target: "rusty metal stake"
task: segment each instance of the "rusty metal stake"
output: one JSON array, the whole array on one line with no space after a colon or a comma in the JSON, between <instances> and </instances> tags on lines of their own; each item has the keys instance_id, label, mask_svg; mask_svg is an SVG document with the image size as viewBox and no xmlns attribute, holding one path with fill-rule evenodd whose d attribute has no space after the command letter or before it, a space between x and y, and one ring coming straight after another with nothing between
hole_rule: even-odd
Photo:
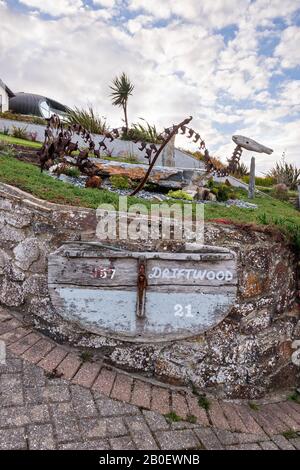
<instances>
[{"instance_id":1,"label":"rusty metal stake","mask_svg":"<svg viewBox=\"0 0 300 470\"><path fill-rule=\"evenodd\" d=\"M144 258L140 258L138 262L138 269L137 290L138 290L137 295L137 307L136 314L138 318L143 318L145 315L145 310L146 290L147 286L146 267L146 261Z\"/></svg>"},{"instance_id":2,"label":"rusty metal stake","mask_svg":"<svg viewBox=\"0 0 300 470\"><path fill-rule=\"evenodd\" d=\"M159 156L164 148L169 142L178 132L181 127L186 125L192 120L192 116L188 117L190 118L187 118L179 124L173 128L173 129L168 136L168 137L161 146L154 157L143 179L130 195L133 196L139 192L144 186L147 181L152 170Z\"/></svg>"}]
</instances>

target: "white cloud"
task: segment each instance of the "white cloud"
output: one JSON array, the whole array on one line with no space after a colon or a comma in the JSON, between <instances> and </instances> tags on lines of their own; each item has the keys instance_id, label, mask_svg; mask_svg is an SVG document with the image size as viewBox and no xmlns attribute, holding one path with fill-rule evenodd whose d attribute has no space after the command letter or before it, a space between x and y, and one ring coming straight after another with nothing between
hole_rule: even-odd
<instances>
[{"instance_id":1,"label":"white cloud","mask_svg":"<svg viewBox=\"0 0 300 470\"><path fill-rule=\"evenodd\" d=\"M103 7L112 8L115 6L116 2L116 0L93 0L93 4L98 5Z\"/></svg>"},{"instance_id":2,"label":"white cloud","mask_svg":"<svg viewBox=\"0 0 300 470\"><path fill-rule=\"evenodd\" d=\"M158 19L167 19L173 16L185 19L196 23L220 28L237 22L242 16L250 3L250 0L201 0L178 1L170 0L129 0L129 9L133 11L144 11Z\"/></svg>"},{"instance_id":3,"label":"white cloud","mask_svg":"<svg viewBox=\"0 0 300 470\"><path fill-rule=\"evenodd\" d=\"M279 45L276 48L274 55L280 58L282 67L285 68L292 68L300 65L300 46L299 48L300 40L300 27L294 26L290 26L283 31Z\"/></svg>"},{"instance_id":4,"label":"white cloud","mask_svg":"<svg viewBox=\"0 0 300 470\"><path fill-rule=\"evenodd\" d=\"M79 9L83 7L83 2L80 0L61 0L57 1L49 0L20 0L20 2L29 7L35 8L41 12L46 13L52 16L68 15L76 13Z\"/></svg>"},{"instance_id":5,"label":"white cloud","mask_svg":"<svg viewBox=\"0 0 300 470\"><path fill-rule=\"evenodd\" d=\"M229 1L194 1L182 2L178 0L130 0L130 19L126 18L123 9L127 3L122 1L95 0L93 4L105 7L100 9L83 8L83 1L63 0L59 2L22 0L46 13L52 8L53 21L46 21L37 13L23 14L13 11L0 0L0 62L1 78L15 91L25 91L45 94L70 106L84 106L90 104L113 125L121 125L122 112L111 105L109 84L116 75L125 70L136 86L129 103L129 120L135 122L142 116L159 128L177 122L189 115L194 115L193 128L198 129L211 151L224 158L231 156L234 145L231 140L232 133L243 133L274 149L274 156L257 155L258 171L265 171L286 148L289 161L296 161L300 144L299 131L299 80L290 80L281 66L282 44L287 44L291 25L284 30L275 56L259 56L259 48L263 39L276 36L278 31L272 22L275 17L284 15L284 21L290 21L296 3L286 0L285 12L277 1L258 0L250 4L249 0ZM235 24L235 37L227 41L212 29L233 23ZM285 45L291 50L287 60L295 62L296 47ZM270 88L271 78L277 78L277 88ZM178 139L178 145L187 145L186 141ZM244 154L246 163L251 155ZM157 19L167 20L158 24Z\"/></svg>"}]
</instances>

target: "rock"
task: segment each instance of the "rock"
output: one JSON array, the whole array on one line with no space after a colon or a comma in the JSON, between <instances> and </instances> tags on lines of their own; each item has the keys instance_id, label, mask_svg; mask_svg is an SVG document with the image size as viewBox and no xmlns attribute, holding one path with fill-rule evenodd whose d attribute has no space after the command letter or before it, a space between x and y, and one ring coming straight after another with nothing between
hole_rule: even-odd
<instances>
[{"instance_id":1,"label":"rock","mask_svg":"<svg viewBox=\"0 0 300 470\"><path fill-rule=\"evenodd\" d=\"M198 198L198 188L196 186L192 185L191 185L183 188L183 191L190 196L193 200L197 200Z\"/></svg>"},{"instance_id":2,"label":"rock","mask_svg":"<svg viewBox=\"0 0 300 470\"><path fill-rule=\"evenodd\" d=\"M0 302L5 305L9 307L17 307L23 304L24 300L24 295L23 290L21 285L15 282L11 281L6 278L5 278L2 283L0 291Z\"/></svg>"},{"instance_id":3,"label":"rock","mask_svg":"<svg viewBox=\"0 0 300 470\"><path fill-rule=\"evenodd\" d=\"M38 260L40 253L38 240L35 238L29 238L24 241L15 247L13 251L15 256L15 265L25 271L28 270L33 263Z\"/></svg>"},{"instance_id":4,"label":"rock","mask_svg":"<svg viewBox=\"0 0 300 470\"><path fill-rule=\"evenodd\" d=\"M217 201L217 199L216 195L210 192L209 193L207 196L207 200L213 202Z\"/></svg>"},{"instance_id":5,"label":"rock","mask_svg":"<svg viewBox=\"0 0 300 470\"><path fill-rule=\"evenodd\" d=\"M7 263L3 269L3 273L7 276L8 279L12 281L16 281L20 282L24 281L25 277L25 273L19 269L14 265L10 263Z\"/></svg>"},{"instance_id":6,"label":"rock","mask_svg":"<svg viewBox=\"0 0 300 470\"><path fill-rule=\"evenodd\" d=\"M31 294L37 297L41 296L43 297L47 296L48 292L48 285L47 276L44 275L34 274L29 277L25 281L23 286L25 295Z\"/></svg>"},{"instance_id":7,"label":"rock","mask_svg":"<svg viewBox=\"0 0 300 470\"><path fill-rule=\"evenodd\" d=\"M22 242L25 238L25 233L21 230L8 225L4 225L0 230L0 241L7 242L11 242L18 243Z\"/></svg>"},{"instance_id":8,"label":"rock","mask_svg":"<svg viewBox=\"0 0 300 470\"><path fill-rule=\"evenodd\" d=\"M255 334L271 325L271 312L266 309L264 309L260 311L256 310L245 317L241 320L240 324L240 328L242 333L248 335Z\"/></svg>"},{"instance_id":9,"label":"rock","mask_svg":"<svg viewBox=\"0 0 300 470\"><path fill-rule=\"evenodd\" d=\"M152 170L147 182L156 184L160 187L167 189L181 189L186 186L188 186L195 175L203 174L203 170L197 169L189 169L155 166ZM145 175L148 169L148 165L138 164L132 164L121 162L111 162L103 161L99 162L99 160L93 158L89 158L95 165L101 176L108 177L115 175L125 176L134 181L140 181Z\"/></svg>"},{"instance_id":10,"label":"rock","mask_svg":"<svg viewBox=\"0 0 300 470\"><path fill-rule=\"evenodd\" d=\"M100 176L92 176L88 178L85 185L86 188L100 188L102 183L102 180Z\"/></svg>"},{"instance_id":11,"label":"rock","mask_svg":"<svg viewBox=\"0 0 300 470\"><path fill-rule=\"evenodd\" d=\"M10 259L10 258L4 250L0 249L0 275L3 274L5 266L9 263Z\"/></svg>"},{"instance_id":12,"label":"rock","mask_svg":"<svg viewBox=\"0 0 300 470\"><path fill-rule=\"evenodd\" d=\"M13 213L7 213L5 217L5 220L7 224L12 226L16 228L24 228L29 226L31 222L32 218L32 217L29 211L26 213L18 211L14 211Z\"/></svg>"}]
</instances>

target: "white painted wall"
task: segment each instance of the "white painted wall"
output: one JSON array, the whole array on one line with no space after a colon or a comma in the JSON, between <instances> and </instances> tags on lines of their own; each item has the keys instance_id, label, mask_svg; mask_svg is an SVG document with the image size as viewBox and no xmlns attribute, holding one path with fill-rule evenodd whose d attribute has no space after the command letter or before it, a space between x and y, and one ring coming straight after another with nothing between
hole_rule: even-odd
<instances>
[{"instance_id":1,"label":"white painted wall","mask_svg":"<svg viewBox=\"0 0 300 470\"><path fill-rule=\"evenodd\" d=\"M0 85L0 110L3 112L8 110L9 108L9 98L7 93L5 89ZM2 110L1 107L1 103L2 105Z\"/></svg>"}]
</instances>

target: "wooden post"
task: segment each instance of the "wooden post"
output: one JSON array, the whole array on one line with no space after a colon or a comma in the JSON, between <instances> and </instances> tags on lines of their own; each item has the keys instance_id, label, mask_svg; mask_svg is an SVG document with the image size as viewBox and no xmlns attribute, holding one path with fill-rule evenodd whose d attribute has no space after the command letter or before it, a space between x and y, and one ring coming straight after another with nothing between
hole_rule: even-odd
<instances>
[{"instance_id":1,"label":"wooden post","mask_svg":"<svg viewBox=\"0 0 300 470\"><path fill-rule=\"evenodd\" d=\"M171 167L175 167L175 136L176 138L175 134L170 141L165 147L162 154L162 165L164 166Z\"/></svg>"},{"instance_id":2,"label":"wooden post","mask_svg":"<svg viewBox=\"0 0 300 470\"><path fill-rule=\"evenodd\" d=\"M251 200L252 199L255 197L255 158L253 157L251 158L250 175L248 192L248 196Z\"/></svg>"}]
</instances>

